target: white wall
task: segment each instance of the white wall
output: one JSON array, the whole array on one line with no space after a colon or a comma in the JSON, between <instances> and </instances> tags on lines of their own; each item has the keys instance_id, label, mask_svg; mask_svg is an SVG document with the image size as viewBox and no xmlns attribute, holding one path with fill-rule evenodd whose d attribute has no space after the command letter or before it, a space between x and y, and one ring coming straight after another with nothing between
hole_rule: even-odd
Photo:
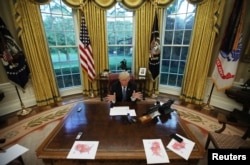
<instances>
[{"instance_id":1,"label":"white wall","mask_svg":"<svg viewBox=\"0 0 250 165\"><path fill-rule=\"evenodd\" d=\"M0 116L4 115L21 110L21 104L16 90L14 85L10 83L2 83L4 84L0 84L0 88L2 92L3 92L5 96L1 102L0 100ZM30 82L28 82L27 86L24 92L22 89L18 89L20 96L25 108L28 107L30 107L36 105L36 102L34 93L33 88Z\"/></svg>"},{"instance_id":2,"label":"white wall","mask_svg":"<svg viewBox=\"0 0 250 165\"><path fill-rule=\"evenodd\" d=\"M214 87L211 98L210 103L211 106L217 107L225 110L232 111L236 108L242 110L242 105L239 103L228 97L227 96L225 93L225 91L217 91L215 87ZM159 91L162 93L167 93L173 95L179 96L181 91L177 88L171 88L159 85ZM208 99L212 88L212 80L209 78L208 78L205 91L204 100L204 104L206 104L208 103ZM236 82L234 85L236 86L240 84Z\"/></svg>"}]
</instances>

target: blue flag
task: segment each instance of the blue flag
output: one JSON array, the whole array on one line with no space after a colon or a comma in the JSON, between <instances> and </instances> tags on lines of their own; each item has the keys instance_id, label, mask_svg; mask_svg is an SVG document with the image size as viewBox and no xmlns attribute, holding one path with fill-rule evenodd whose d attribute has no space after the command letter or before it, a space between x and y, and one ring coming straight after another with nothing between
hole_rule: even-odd
<instances>
[{"instance_id":1,"label":"blue flag","mask_svg":"<svg viewBox=\"0 0 250 165\"><path fill-rule=\"evenodd\" d=\"M29 79L29 75L30 71L27 64L23 51L21 49L15 41L9 31L6 27L5 24L1 18L0 19L0 58L6 71L9 80L11 81L16 85L24 89L24 88L27 83Z\"/></svg>"}]
</instances>

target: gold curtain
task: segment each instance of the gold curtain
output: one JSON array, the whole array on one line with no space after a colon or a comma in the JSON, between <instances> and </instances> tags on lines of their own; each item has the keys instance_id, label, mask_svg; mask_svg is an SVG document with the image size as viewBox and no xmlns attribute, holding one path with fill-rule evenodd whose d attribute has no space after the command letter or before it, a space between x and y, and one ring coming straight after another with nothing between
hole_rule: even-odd
<instances>
[{"instance_id":1,"label":"gold curtain","mask_svg":"<svg viewBox=\"0 0 250 165\"><path fill-rule=\"evenodd\" d=\"M25 51L26 56L31 72L31 78L35 94L37 105L40 106L49 105L61 100L55 78L53 72L53 70L48 48L43 29L42 20L41 18L39 6L33 3L29 0L19 0L12 3L13 17L16 18L15 21L18 32L18 36L22 42L24 53Z\"/></svg>"},{"instance_id":2,"label":"gold curtain","mask_svg":"<svg viewBox=\"0 0 250 165\"><path fill-rule=\"evenodd\" d=\"M197 104L202 104L204 95L209 67L212 55L213 48L216 35L219 31L218 30L221 23L222 15L224 8L225 4L225 0L210 0L205 3L200 4L197 8L195 25L194 26L192 40L190 44L188 60L187 61L182 85L181 94L180 98L184 100L185 102Z\"/></svg>"},{"instance_id":3,"label":"gold curtain","mask_svg":"<svg viewBox=\"0 0 250 165\"><path fill-rule=\"evenodd\" d=\"M135 73L139 73L139 68L142 67L148 68L149 57L150 45L150 39L155 15L157 12L159 26L160 28L161 26L162 22L163 8L159 8L153 3L147 2L149 3L145 3L142 7L137 10L136 11L136 20L135 25L136 23L135 38L135 52L134 65ZM152 79L151 81L151 75L148 75L149 79L150 78L147 84L147 89L146 93L149 95L153 94L153 85L155 85L154 89L158 90L158 78L154 83ZM159 27L159 31L159 32L161 36L161 32Z\"/></svg>"},{"instance_id":4,"label":"gold curtain","mask_svg":"<svg viewBox=\"0 0 250 165\"><path fill-rule=\"evenodd\" d=\"M79 21L77 22L80 22L80 12L83 11L85 16L86 23L88 30L91 44L93 52L94 63L95 63L96 78L93 82L89 82L87 76L83 71L83 94L87 95L91 95L92 91L96 95L98 95L98 82L97 80L100 74L104 69L108 69L109 67L108 57L107 42L106 37L107 39L106 28L106 11L98 7L92 2L89 2L84 5L83 5L79 11Z\"/></svg>"}]
</instances>

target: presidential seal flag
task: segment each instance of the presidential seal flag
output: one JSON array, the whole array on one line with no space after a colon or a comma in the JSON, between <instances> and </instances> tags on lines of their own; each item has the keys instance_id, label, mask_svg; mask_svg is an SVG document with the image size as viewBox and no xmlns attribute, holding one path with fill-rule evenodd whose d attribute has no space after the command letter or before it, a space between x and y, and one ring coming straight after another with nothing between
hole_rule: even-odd
<instances>
[{"instance_id":1,"label":"presidential seal flag","mask_svg":"<svg viewBox=\"0 0 250 165\"><path fill-rule=\"evenodd\" d=\"M1 18L0 19L0 58L2 62L8 77L8 79L16 85L24 89L29 79L29 75L30 71L28 66L26 60L25 56L22 50L17 43L16 43L8 29L7 29L5 24Z\"/></svg>"},{"instance_id":2,"label":"presidential seal flag","mask_svg":"<svg viewBox=\"0 0 250 165\"><path fill-rule=\"evenodd\" d=\"M160 47L160 42L158 26L158 19L156 14L154 20L154 21L151 34L150 46L149 61L149 72L151 73L152 77L153 81L154 80L158 77L159 73L160 61L160 52L161 54Z\"/></svg>"},{"instance_id":3,"label":"presidential seal flag","mask_svg":"<svg viewBox=\"0 0 250 165\"><path fill-rule=\"evenodd\" d=\"M95 70L94 61L93 57L92 48L90 43L90 39L88 33L87 27L85 22L85 18L83 14L82 13L81 19L80 36L79 35L80 40L79 44L80 60L81 66L83 70L84 70L86 74L87 72L88 78L91 82L92 81L94 80L96 75Z\"/></svg>"}]
</instances>

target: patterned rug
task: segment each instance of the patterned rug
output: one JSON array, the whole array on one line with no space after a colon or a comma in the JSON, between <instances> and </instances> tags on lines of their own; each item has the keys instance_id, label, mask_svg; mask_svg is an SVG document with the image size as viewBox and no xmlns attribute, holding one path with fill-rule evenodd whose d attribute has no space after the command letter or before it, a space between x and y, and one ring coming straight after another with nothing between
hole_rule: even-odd
<instances>
[{"instance_id":1,"label":"patterned rug","mask_svg":"<svg viewBox=\"0 0 250 165\"><path fill-rule=\"evenodd\" d=\"M20 121L21 122L16 123L5 128L0 130L0 138L5 138L6 140L6 142L2 144L0 144L0 147L4 147L9 145L15 142L26 135L38 129L40 129L44 126L54 121L56 121L62 119L70 110L76 103L70 104L69 104L54 108L50 110L43 112L40 113L36 115Z\"/></svg>"},{"instance_id":2,"label":"patterned rug","mask_svg":"<svg viewBox=\"0 0 250 165\"><path fill-rule=\"evenodd\" d=\"M201 129L208 131L214 131L219 129L223 126L220 124L219 124L217 119L202 113L196 111L189 108L184 107L180 105L173 104L172 107L172 108L176 110L180 116L182 120L187 121L185 122L193 124ZM245 131L237 128L238 127L232 126L227 124L226 129L222 132L225 134L234 135L238 135L242 136L244 132Z\"/></svg>"},{"instance_id":3,"label":"patterned rug","mask_svg":"<svg viewBox=\"0 0 250 165\"><path fill-rule=\"evenodd\" d=\"M5 138L6 142L0 145L0 147L4 147L14 143L26 135L36 130L41 129L46 125L50 123L56 121L60 121L75 105L76 107L77 102L73 102L62 106L51 109L28 118L21 121L15 124L9 126L1 130L0 131L0 138ZM198 130L202 132L206 135L208 131L214 131L222 127L221 126L216 119L204 114L200 113L196 111L173 103L172 108L178 112L180 116L186 123L190 127L197 127L201 130ZM223 133L231 134L235 134L242 135L243 131L238 129L235 127L228 125L226 129ZM100 102L100 98L90 98L92 99L83 100L86 102ZM145 100L155 102L150 98Z\"/></svg>"}]
</instances>

